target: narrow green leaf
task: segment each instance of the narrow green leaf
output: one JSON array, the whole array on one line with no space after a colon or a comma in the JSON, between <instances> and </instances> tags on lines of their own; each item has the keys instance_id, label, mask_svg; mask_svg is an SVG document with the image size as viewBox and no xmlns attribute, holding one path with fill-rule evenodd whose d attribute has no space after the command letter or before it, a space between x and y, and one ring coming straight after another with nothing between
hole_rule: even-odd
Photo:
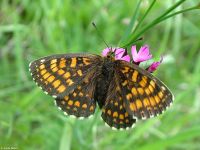
<instances>
[{"instance_id":1,"label":"narrow green leaf","mask_svg":"<svg viewBox=\"0 0 200 150\"><path fill-rule=\"evenodd\" d=\"M142 1L140 0L139 0L136 6L136 8L130 22L127 29L122 37L121 41L120 42L120 43L126 40L129 35L131 32L135 24L136 20L138 17L139 13L139 9Z\"/></svg>"},{"instance_id":2,"label":"narrow green leaf","mask_svg":"<svg viewBox=\"0 0 200 150\"><path fill-rule=\"evenodd\" d=\"M131 36L127 43L125 43L122 45L120 46L125 47L131 44L132 43L138 38L145 32L157 24L160 23L160 20L176 8L184 2L186 0L181 0L175 4L168 9L161 15L155 19L149 24L142 29L141 30L141 31L137 33L131 34Z\"/></svg>"}]
</instances>

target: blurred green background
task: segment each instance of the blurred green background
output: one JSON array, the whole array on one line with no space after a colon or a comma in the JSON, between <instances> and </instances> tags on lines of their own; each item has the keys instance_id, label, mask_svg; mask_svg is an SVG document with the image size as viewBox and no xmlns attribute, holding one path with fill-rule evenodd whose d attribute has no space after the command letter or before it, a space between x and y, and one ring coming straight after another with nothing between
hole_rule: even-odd
<instances>
[{"instance_id":1,"label":"blurred green background","mask_svg":"<svg viewBox=\"0 0 200 150\"><path fill-rule=\"evenodd\" d=\"M124 1L98 0L22 0L0 0L0 149L12 146L19 149L49 149L56 150L75 149L120 150L124 149L151 150L149 149L158 150L166 149L175 150L193 149L195 150L200 149L200 11L196 10L176 16L156 26L144 34L142 44L146 44L150 45L151 51L157 60L159 60L160 55L164 53L164 61L155 74L171 89L175 96L174 104L161 116L144 121L139 121L134 129L126 131L114 131L104 125L104 123L100 118L100 110L97 110L93 118L88 120L79 120L68 118L54 106L53 98L44 94L35 84L32 80L28 68L29 62L41 57L59 53L82 52L88 52L98 54L106 47L91 24L92 20L96 23L101 33L109 45L117 46L127 27L136 6L135 1L125 0ZM144 24L149 22L173 4L174 0L157 1L148 17L145 19ZM148 8L150 0L143 0L141 4L139 18L145 11ZM194 0L183 3L177 10L196 5L200 1Z\"/></svg>"}]
</instances>

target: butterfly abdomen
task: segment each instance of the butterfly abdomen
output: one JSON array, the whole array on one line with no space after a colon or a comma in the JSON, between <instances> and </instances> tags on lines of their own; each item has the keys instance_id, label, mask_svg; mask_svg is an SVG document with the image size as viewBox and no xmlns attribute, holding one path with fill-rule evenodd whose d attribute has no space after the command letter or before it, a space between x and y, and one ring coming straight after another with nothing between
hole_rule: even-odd
<instances>
[{"instance_id":1,"label":"butterfly abdomen","mask_svg":"<svg viewBox=\"0 0 200 150\"><path fill-rule=\"evenodd\" d=\"M94 98L98 103L99 107L102 108L104 106L106 98L108 93L107 93L109 86L114 74L114 65L113 61L109 60L111 59L105 58L104 57L104 61L101 67L100 72L101 72L97 80L94 96Z\"/></svg>"}]
</instances>

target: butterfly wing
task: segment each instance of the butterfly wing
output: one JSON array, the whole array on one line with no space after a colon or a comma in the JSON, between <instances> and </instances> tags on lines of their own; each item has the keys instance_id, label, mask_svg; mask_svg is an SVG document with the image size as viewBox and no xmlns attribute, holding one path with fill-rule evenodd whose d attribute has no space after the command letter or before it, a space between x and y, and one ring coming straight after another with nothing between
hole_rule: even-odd
<instances>
[{"instance_id":1,"label":"butterfly wing","mask_svg":"<svg viewBox=\"0 0 200 150\"><path fill-rule=\"evenodd\" d=\"M127 129L131 127L136 123L136 119L129 115L125 108L125 106L124 101L122 96L123 94L121 89L120 88L119 83L119 79L118 74L115 73L113 78L109 85L108 92L106 99L105 104L102 109L102 114L101 116L102 118L106 123L108 125L114 129L118 129L122 130L123 129Z\"/></svg>"},{"instance_id":2,"label":"butterfly wing","mask_svg":"<svg viewBox=\"0 0 200 150\"><path fill-rule=\"evenodd\" d=\"M116 61L118 68L118 74L123 78L120 78L121 86L123 93L127 93L126 94L122 96L125 101L126 109L130 115L132 115L138 118L139 119L144 119L156 116L166 110L167 107L171 104L173 100L173 96L169 89L162 82L147 71L141 68L140 68L136 65L132 64L122 61Z\"/></svg>"},{"instance_id":3,"label":"butterfly wing","mask_svg":"<svg viewBox=\"0 0 200 150\"><path fill-rule=\"evenodd\" d=\"M50 95L56 99L56 104L65 112L70 115L73 115L79 117L87 117L94 112L96 104L93 98L94 87L95 87L94 82L89 82L90 80L95 81L95 71L96 73L98 68L96 66L101 64L101 57L97 55L85 54L68 54L64 55L60 55L55 55L42 58L37 60L30 63L30 71L33 78L36 83L45 93Z\"/></svg>"},{"instance_id":4,"label":"butterfly wing","mask_svg":"<svg viewBox=\"0 0 200 150\"><path fill-rule=\"evenodd\" d=\"M96 82L97 76L95 75L97 71L95 68L94 70L90 70L92 71L86 75L81 84L77 86L74 90L64 97L59 97L55 98L56 102L56 104L60 109L64 111L65 114L73 116L80 118L86 118L93 114L95 111L96 106L96 102L94 99L94 95L96 84Z\"/></svg>"}]
</instances>

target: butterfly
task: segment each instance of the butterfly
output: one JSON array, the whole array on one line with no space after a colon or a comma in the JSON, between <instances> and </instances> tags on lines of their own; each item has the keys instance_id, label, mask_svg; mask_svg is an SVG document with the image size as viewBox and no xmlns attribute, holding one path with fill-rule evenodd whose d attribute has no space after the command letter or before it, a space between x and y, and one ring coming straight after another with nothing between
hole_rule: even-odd
<instances>
[{"instance_id":1,"label":"butterfly","mask_svg":"<svg viewBox=\"0 0 200 150\"><path fill-rule=\"evenodd\" d=\"M84 118L88 118L93 115L97 106L102 110L101 116L105 123L113 129L128 129L134 126L138 119L147 119L159 115L169 107L173 100L173 96L167 86L149 72L141 68L137 65L121 60L115 60L113 53L110 53L105 57L93 54L81 53L75 54L61 54L44 57L30 63L29 69L33 79L40 88L47 94L51 96L55 99L55 104L67 115L82 119Z\"/></svg>"}]
</instances>

